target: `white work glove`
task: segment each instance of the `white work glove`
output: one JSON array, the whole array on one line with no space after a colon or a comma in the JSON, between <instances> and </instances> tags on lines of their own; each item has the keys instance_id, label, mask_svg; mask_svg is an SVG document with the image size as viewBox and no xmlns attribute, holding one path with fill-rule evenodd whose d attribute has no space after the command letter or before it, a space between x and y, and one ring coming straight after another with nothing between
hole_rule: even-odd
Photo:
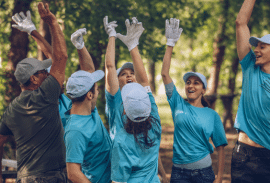
<instances>
[{"instance_id":1,"label":"white work glove","mask_svg":"<svg viewBox=\"0 0 270 183\"><path fill-rule=\"evenodd\" d=\"M133 17L132 19L132 23L130 26L130 21L127 19L125 22L127 29L127 34L128 35L124 36L121 34L117 33L116 37L120 39L128 48L129 52L130 51L136 47L139 43L139 39L144 30L143 25L142 27L142 22L137 22L139 21L135 18L137 17Z\"/></svg>"},{"instance_id":2,"label":"white work glove","mask_svg":"<svg viewBox=\"0 0 270 183\"><path fill-rule=\"evenodd\" d=\"M81 50L84 46L83 34L84 35L86 35L86 28L82 28L80 29L79 29L72 34L71 37L71 41L75 47L79 50Z\"/></svg>"},{"instance_id":3,"label":"white work glove","mask_svg":"<svg viewBox=\"0 0 270 183\"><path fill-rule=\"evenodd\" d=\"M36 30L36 28L34 24L31 19L31 14L29 10L26 13L27 17L23 12L18 13L20 14L16 13L13 17L12 15L12 20L17 24L13 24L12 27L19 29L21 31L26 32L30 35L33 30Z\"/></svg>"},{"instance_id":4,"label":"white work glove","mask_svg":"<svg viewBox=\"0 0 270 183\"><path fill-rule=\"evenodd\" d=\"M108 16L105 16L103 20L106 33L109 35L109 38L113 36L116 37L116 33L115 28L119 25L115 24L118 22L117 21L113 21L109 23L108 22Z\"/></svg>"},{"instance_id":5,"label":"white work glove","mask_svg":"<svg viewBox=\"0 0 270 183\"><path fill-rule=\"evenodd\" d=\"M168 19L167 18L165 25L166 23L165 28L165 35L167 39L167 43L166 45L174 47L176 42L178 41L183 30L182 28L179 28L179 23L180 23L179 19L173 18L171 18L170 21L170 23Z\"/></svg>"}]
</instances>

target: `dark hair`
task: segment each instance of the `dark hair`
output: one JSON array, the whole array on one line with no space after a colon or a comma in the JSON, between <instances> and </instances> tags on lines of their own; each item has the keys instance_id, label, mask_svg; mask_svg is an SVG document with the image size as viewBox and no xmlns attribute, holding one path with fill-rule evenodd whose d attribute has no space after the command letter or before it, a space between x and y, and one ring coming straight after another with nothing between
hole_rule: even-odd
<instances>
[{"instance_id":1,"label":"dark hair","mask_svg":"<svg viewBox=\"0 0 270 183\"><path fill-rule=\"evenodd\" d=\"M134 136L135 140L139 145L142 148L148 149L154 146L155 144L154 145L155 140L152 140L148 135L148 131L151 130L152 126L155 122L155 120L153 117L149 116L145 121L141 122L134 122L127 117L127 122L124 127L127 133L135 135Z\"/></svg>"},{"instance_id":2,"label":"dark hair","mask_svg":"<svg viewBox=\"0 0 270 183\"><path fill-rule=\"evenodd\" d=\"M79 97L75 98L71 98L72 103L81 102L83 102L86 97L86 96L88 92L93 92L91 93L95 94L95 87L96 83L94 83L94 84L87 93Z\"/></svg>"},{"instance_id":3,"label":"dark hair","mask_svg":"<svg viewBox=\"0 0 270 183\"><path fill-rule=\"evenodd\" d=\"M201 102L204 107L209 107L210 105L206 98L203 96L202 95Z\"/></svg>"}]
</instances>

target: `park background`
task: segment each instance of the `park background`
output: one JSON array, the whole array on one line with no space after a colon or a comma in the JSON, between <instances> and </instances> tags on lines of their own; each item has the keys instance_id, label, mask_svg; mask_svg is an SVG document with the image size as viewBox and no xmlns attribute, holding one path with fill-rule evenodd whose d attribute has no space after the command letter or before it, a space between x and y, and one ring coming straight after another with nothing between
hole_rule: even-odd
<instances>
[{"instance_id":1,"label":"park background","mask_svg":"<svg viewBox=\"0 0 270 183\"><path fill-rule=\"evenodd\" d=\"M80 28L86 28L88 33L84 37L85 45L93 59L96 69L104 70L105 55L108 38L103 25L103 19L107 14L109 22L116 20L118 24L116 31L122 34L126 34L125 20L136 16L145 29L139 41L139 49L148 73L148 77L159 109L163 131L160 152L165 169L170 177L172 163L173 125L170 109L166 97L161 75L162 62L166 47L165 26L165 20L171 18L180 19L180 25L183 29L182 34L174 49L170 74L180 94L185 97L184 89L183 74L188 71L200 72L205 75L208 81L208 86L206 97L214 109L219 113L224 125L229 144L226 148L226 162L224 178L224 182L230 182L230 164L231 152L237 136L233 126L241 93L242 75L236 49L235 20L244 0L54 0L42 1L49 3L51 10L56 16L65 36L69 56L66 68L66 80L74 72L80 68L76 49L70 41L71 34ZM1 64L0 73L0 115L2 115L8 104L21 93L19 85L15 80L14 73L17 63L27 57L34 57L40 60L46 59L34 41L29 35L11 27L14 23L11 18L15 13L31 11L32 19L40 33L51 43L51 38L49 28L40 18L37 8L38 1L32 0L0 0L0 60ZM249 25L252 36L260 37L269 33L270 11L270 0L257 0ZM116 63L118 69L126 61L132 61L126 46L118 39L116 43ZM99 83L100 93L97 107L105 125L107 125L105 114L104 80ZM9 142L4 148L4 158L16 160L14 139L10 138ZM214 171L216 172L216 155L212 154Z\"/></svg>"}]
</instances>

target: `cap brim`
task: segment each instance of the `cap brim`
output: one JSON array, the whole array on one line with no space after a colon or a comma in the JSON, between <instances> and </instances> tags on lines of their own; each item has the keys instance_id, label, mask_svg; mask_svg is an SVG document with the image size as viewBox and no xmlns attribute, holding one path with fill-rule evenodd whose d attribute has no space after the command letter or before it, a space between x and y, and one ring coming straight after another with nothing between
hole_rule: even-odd
<instances>
[{"instance_id":1,"label":"cap brim","mask_svg":"<svg viewBox=\"0 0 270 183\"><path fill-rule=\"evenodd\" d=\"M98 70L92 73L91 74L92 79L93 78L94 83L98 82L100 80L104 77L104 72L102 70Z\"/></svg>"},{"instance_id":2,"label":"cap brim","mask_svg":"<svg viewBox=\"0 0 270 183\"><path fill-rule=\"evenodd\" d=\"M125 63L122 67L117 69L117 77L119 75L122 70L127 69L132 69L134 72L134 68L132 63L130 62L126 62L128 63Z\"/></svg>"},{"instance_id":3,"label":"cap brim","mask_svg":"<svg viewBox=\"0 0 270 183\"><path fill-rule=\"evenodd\" d=\"M249 42L252 46L257 47L259 41L264 42L260 40L262 39L255 37L250 37Z\"/></svg>"},{"instance_id":4,"label":"cap brim","mask_svg":"<svg viewBox=\"0 0 270 183\"><path fill-rule=\"evenodd\" d=\"M52 59L48 59L41 61L41 64L43 68L41 69L46 69L52 65Z\"/></svg>"},{"instance_id":5,"label":"cap brim","mask_svg":"<svg viewBox=\"0 0 270 183\"><path fill-rule=\"evenodd\" d=\"M186 73L183 77L184 82L186 82L187 81L189 77L194 76L201 78L197 75L198 74L191 72Z\"/></svg>"}]
</instances>

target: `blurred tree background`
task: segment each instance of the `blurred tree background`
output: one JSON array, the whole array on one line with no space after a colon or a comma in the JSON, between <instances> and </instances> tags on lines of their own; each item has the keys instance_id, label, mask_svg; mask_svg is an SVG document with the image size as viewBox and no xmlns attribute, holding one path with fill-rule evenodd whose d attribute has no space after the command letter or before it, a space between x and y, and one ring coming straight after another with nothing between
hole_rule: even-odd
<instances>
[{"instance_id":1,"label":"blurred tree background","mask_svg":"<svg viewBox=\"0 0 270 183\"><path fill-rule=\"evenodd\" d=\"M135 17L143 24L145 30L140 39L139 49L145 64L147 68L152 90L159 99L166 101L164 86L160 75L163 56L166 48L165 27L165 20L173 17L180 19L180 27L184 28L181 37L174 49L174 53L170 72L180 94L185 97L184 84L182 77L185 72L192 71L200 72L208 78L208 86L207 97L212 106L220 115L226 129L232 128L241 92L242 74L236 50L235 25L236 17L244 0L117 0L42 0L49 3L51 11L55 14L64 33L68 49L68 60L66 68L66 80L75 71L79 69L79 63L76 49L70 41L71 34L80 28L86 28L88 33L84 37L85 45L93 59L96 69L104 70L105 53L108 40L108 36L104 30L103 21L104 16L109 16L109 22L114 20L118 22L117 32L126 34L125 20ZM18 62L27 57L34 57L42 60L46 58L37 47L36 43L30 36L10 27L13 23L11 18L14 14L23 11L31 10L33 20L38 30L50 44L50 32L47 25L40 19L37 9L37 0L0 0L0 20L1 25L0 43L0 57L1 65L0 76L1 80L0 87L0 114L2 115L7 106L20 92L20 88L13 75L15 69ZM249 25L252 36L261 36L269 33L270 0L257 0ZM116 40L116 63L119 68L123 62L131 61L128 49L120 40ZM106 124L105 112L104 79L100 84L100 92L98 108L104 122ZM11 142L10 146L14 148L15 144ZM13 159L13 155L8 155Z\"/></svg>"}]
</instances>

